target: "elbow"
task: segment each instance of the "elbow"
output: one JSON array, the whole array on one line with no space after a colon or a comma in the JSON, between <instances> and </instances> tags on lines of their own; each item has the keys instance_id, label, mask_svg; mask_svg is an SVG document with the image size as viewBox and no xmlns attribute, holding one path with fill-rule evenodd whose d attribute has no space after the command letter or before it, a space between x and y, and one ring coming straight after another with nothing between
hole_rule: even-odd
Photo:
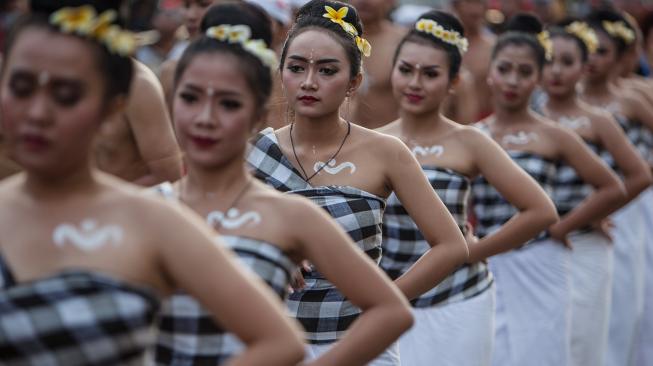
<instances>
[{"instance_id":1,"label":"elbow","mask_svg":"<svg viewBox=\"0 0 653 366\"><path fill-rule=\"evenodd\" d=\"M557 223L560 219L557 211L554 205L549 199L546 205L540 209L540 213L537 215L543 228L545 229Z\"/></svg>"},{"instance_id":2,"label":"elbow","mask_svg":"<svg viewBox=\"0 0 653 366\"><path fill-rule=\"evenodd\" d=\"M301 336L301 332L297 328L294 332L293 336L288 342L284 342L280 349L285 349L286 353L286 357L287 363L283 364L295 365L299 363L305 359L305 346Z\"/></svg>"},{"instance_id":3,"label":"elbow","mask_svg":"<svg viewBox=\"0 0 653 366\"><path fill-rule=\"evenodd\" d=\"M407 331L413 326L415 320L413 315L409 304L405 301L403 301L402 305L398 306L393 309L391 318L397 323L397 327L401 330L401 334Z\"/></svg>"}]
</instances>

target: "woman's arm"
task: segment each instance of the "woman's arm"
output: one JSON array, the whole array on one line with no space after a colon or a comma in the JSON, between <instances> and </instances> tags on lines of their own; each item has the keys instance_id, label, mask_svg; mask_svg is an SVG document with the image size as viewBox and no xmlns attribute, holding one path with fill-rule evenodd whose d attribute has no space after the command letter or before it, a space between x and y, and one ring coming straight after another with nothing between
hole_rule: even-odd
<instances>
[{"instance_id":1,"label":"woman's arm","mask_svg":"<svg viewBox=\"0 0 653 366\"><path fill-rule=\"evenodd\" d=\"M623 131L611 115L606 114L605 116L596 116L594 126L600 143L611 155L624 176L623 181L628 197L627 203L635 198L653 182L653 178L648 165L638 153L636 149L630 142Z\"/></svg>"},{"instance_id":2,"label":"woman's arm","mask_svg":"<svg viewBox=\"0 0 653 366\"><path fill-rule=\"evenodd\" d=\"M413 299L434 287L447 276L458 267L466 262L468 258L468 249L463 235L445 206L432 188L418 162L409 150L399 139L388 136L382 155L386 162L388 184L394 192L431 247L411 268L394 282L408 299Z\"/></svg>"},{"instance_id":3,"label":"woman's arm","mask_svg":"<svg viewBox=\"0 0 653 366\"><path fill-rule=\"evenodd\" d=\"M230 253L217 241L216 236L195 214L184 208L176 208L157 214L160 230L157 247L162 269L172 283L173 288L180 288L199 301L215 318L218 322L244 342L247 348L243 353L233 358L229 365L271 365L286 366L296 364L302 360L304 353L303 344L298 326L287 317L280 301L272 294L270 289L252 275L241 270Z\"/></svg>"},{"instance_id":4,"label":"woman's arm","mask_svg":"<svg viewBox=\"0 0 653 366\"><path fill-rule=\"evenodd\" d=\"M551 136L559 150L560 156L573 168L584 182L593 186L595 190L579 205L566 215L556 224L550 227L549 232L553 238L564 241L567 234L575 230L580 229L606 217L623 205L626 201L626 192L618 177L611 171L599 157L594 154L578 136L565 128L556 126L551 128Z\"/></svg>"},{"instance_id":5,"label":"woman's arm","mask_svg":"<svg viewBox=\"0 0 653 366\"><path fill-rule=\"evenodd\" d=\"M297 232L297 240L301 249L300 254L307 259L355 305L362 309L362 313L345 334L330 350L314 361L309 365L364 365L374 359L395 341L412 325L412 317L407 301L382 271L356 247L349 237L335 221L319 208L299 197L293 197L295 209L287 210L294 212L292 220L293 224L292 228Z\"/></svg>"},{"instance_id":6,"label":"woman's arm","mask_svg":"<svg viewBox=\"0 0 653 366\"><path fill-rule=\"evenodd\" d=\"M465 134L465 144L473 154L477 171L509 202L520 211L495 232L481 239L470 247L470 263L478 262L494 255L517 248L536 236L558 220L558 216L554 204L538 183L515 163L499 145L479 131L471 130Z\"/></svg>"}]
</instances>

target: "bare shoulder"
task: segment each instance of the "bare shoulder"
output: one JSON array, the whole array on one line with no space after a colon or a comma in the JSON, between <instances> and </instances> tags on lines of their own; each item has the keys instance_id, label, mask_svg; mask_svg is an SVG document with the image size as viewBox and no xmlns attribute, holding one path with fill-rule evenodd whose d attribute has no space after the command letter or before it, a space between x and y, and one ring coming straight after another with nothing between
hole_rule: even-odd
<instances>
[{"instance_id":1,"label":"bare shoulder","mask_svg":"<svg viewBox=\"0 0 653 366\"><path fill-rule=\"evenodd\" d=\"M616 122L611 114L607 111L598 107L594 106L585 103L581 103L581 108L587 115L590 119L591 123L598 128L602 128L607 125L614 125Z\"/></svg>"},{"instance_id":2,"label":"bare shoulder","mask_svg":"<svg viewBox=\"0 0 653 366\"><path fill-rule=\"evenodd\" d=\"M547 137L552 141L556 143L565 143L577 139L577 134L571 129L540 115L536 115L535 117L538 124L539 130Z\"/></svg>"},{"instance_id":3,"label":"bare shoulder","mask_svg":"<svg viewBox=\"0 0 653 366\"><path fill-rule=\"evenodd\" d=\"M148 96L154 94L163 97L163 89L156 75L146 66L138 61L134 60L133 62L134 66L134 75L131 87L130 96L135 97Z\"/></svg>"},{"instance_id":4,"label":"bare shoulder","mask_svg":"<svg viewBox=\"0 0 653 366\"><path fill-rule=\"evenodd\" d=\"M474 149L480 146L482 146L491 142L491 138L484 133L478 128L474 126L456 125L452 132L450 136L453 139L455 139L464 146L471 149Z\"/></svg>"},{"instance_id":5,"label":"bare shoulder","mask_svg":"<svg viewBox=\"0 0 653 366\"><path fill-rule=\"evenodd\" d=\"M4 203L0 207L6 208L22 196L22 190L21 188L25 181L26 177L26 173L21 172L4 179L0 181L0 202Z\"/></svg>"},{"instance_id":6,"label":"bare shoulder","mask_svg":"<svg viewBox=\"0 0 653 366\"><path fill-rule=\"evenodd\" d=\"M355 138L356 144L365 149L377 153L397 152L400 149L406 149L404 143L397 137L387 133L383 133L379 131L368 129L364 127L352 124L352 134Z\"/></svg>"},{"instance_id":7,"label":"bare shoulder","mask_svg":"<svg viewBox=\"0 0 653 366\"><path fill-rule=\"evenodd\" d=\"M378 128L374 130L376 131L385 134L393 136L399 136L399 134L401 123L399 119L388 124Z\"/></svg>"}]
</instances>

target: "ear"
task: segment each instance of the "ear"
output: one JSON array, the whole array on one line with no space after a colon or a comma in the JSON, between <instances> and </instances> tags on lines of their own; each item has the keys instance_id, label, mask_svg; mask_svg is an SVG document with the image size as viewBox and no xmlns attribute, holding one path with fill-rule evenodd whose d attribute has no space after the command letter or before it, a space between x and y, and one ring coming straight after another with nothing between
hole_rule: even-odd
<instances>
[{"instance_id":1,"label":"ear","mask_svg":"<svg viewBox=\"0 0 653 366\"><path fill-rule=\"evenodd\" d=\"M362 73L358 73L355 77L350 80L349 87L347 92L347 96L353 96L356 92L362 83L363 78L363 74Z\"/></svg>"}]
</instances>

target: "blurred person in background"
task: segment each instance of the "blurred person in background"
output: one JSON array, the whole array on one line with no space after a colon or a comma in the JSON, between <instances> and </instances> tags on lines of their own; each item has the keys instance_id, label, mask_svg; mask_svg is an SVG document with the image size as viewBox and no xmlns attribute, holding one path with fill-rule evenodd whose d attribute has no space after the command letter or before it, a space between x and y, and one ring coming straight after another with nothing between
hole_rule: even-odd
<instances>
[{"instance_id":1,"label":"blurred person in background","mask_svg":"<svg viewBox=\"0 0 653 366\"><path fill-rule=\"evenodd\" d=\"M380 127L398 118L398 105L393 95L390 80L392 68L392 59L395 51L402 37L406 34L407 30L392 23L387 17L395 4L395 0L351 0L348 2L357 9L363 24L366 37L372 46L373 51L371 56L363 63L364 75L363 84L352 100L352 105L349 111L345 108L345 118L360 125L371 129Z\"/></svg>"},{"instance_id":2,"label":"blurred person in background","mask_svg":"<svg viewBox=\"0 0 653 366\"><path fill-rule=\"evenodd\" d=\"M152 28L155 33L156 43L142 47L137 51L136 58L147 66L158 75L159 74L162 63L172 56L172 52L180 41L177 37L177 32L183 23L183 17L181 9L175 7L170 3L160 2L151 21Z\"/></svg>"},{"instance_id":3,"label":"blurred person in background","mask_svg":"<svg viewBox=\"0 0 653 366\"><path fill-rule=\"evenodd\" d=\"M490 114L492 111L490 92L486 82L489 69L492 48L497 38L487 30L485 26L485 13L487 9L487 4L486 0L453 0L451 4L452 8L462 23L469 43L469 47L468 51L463 58L463 67L469 71L473 77L475 94L473 98L478 102L477 120Z\"/></svg>"}]
</instances>

